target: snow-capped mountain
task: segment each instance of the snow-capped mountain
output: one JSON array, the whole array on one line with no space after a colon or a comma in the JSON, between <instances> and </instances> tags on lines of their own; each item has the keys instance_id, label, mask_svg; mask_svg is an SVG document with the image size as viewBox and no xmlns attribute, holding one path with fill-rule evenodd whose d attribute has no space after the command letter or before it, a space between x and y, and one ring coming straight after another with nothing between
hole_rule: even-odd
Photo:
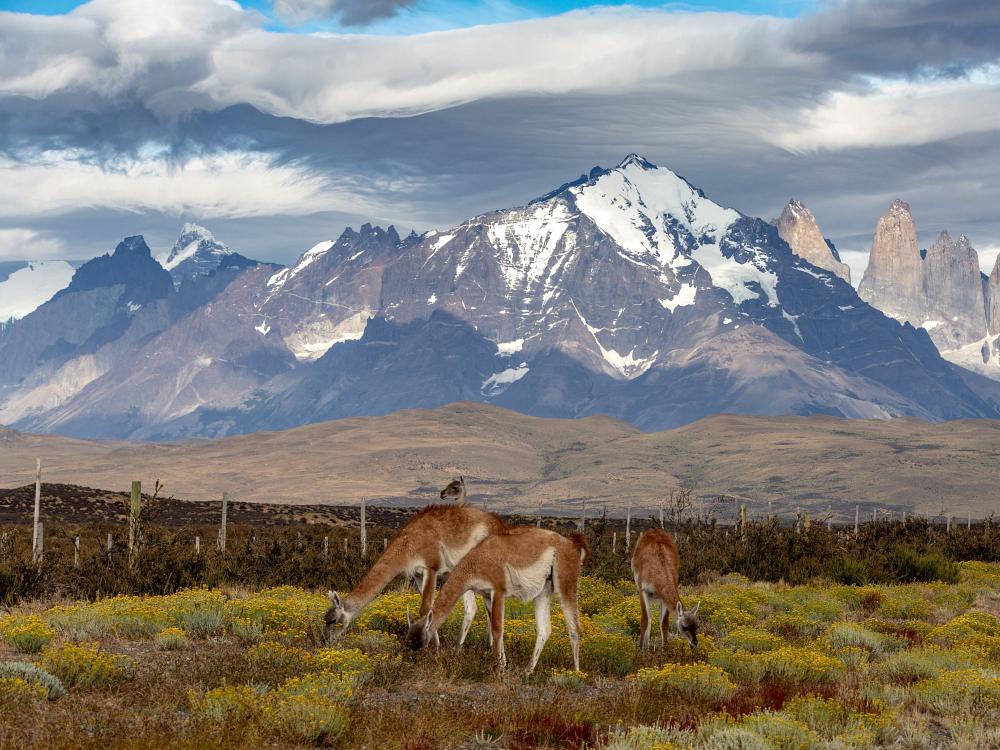
<instances>
[{"instance_id":1,"label":"snow-capped mountain","mask_svg":"<svg viewBox=\"0 0 1000 750\"><path fill-rule=\"evenodd\" d=\"M177 288L186 281L201 276L209 276L222 267L247 267L253 263L218 241L208 229L193 223L186 223L183 227L181 233L172 249L167 253L157 256L157 260L171 275Z\"/></svg>"},{"instance_id":2,"label":"snow-capped mountain","mask_svg":"<svg viewBox=\"0 0 1000 750\"><path fill-rule=\"evenodd\" d=\"M69 284L74 273L74 266L64 260L26 262L0 275L0 323L24 317L32 312Z\"/></svg>"},{"instance_id":3,"label":"snow-capped mountain","mask_svg":"<svg viewBox=\"0 0 1000 750\"><path fill-rule=\"evenodd\" d=\"M677 174L632 154L613 169L596 169L521 207L485 213L446 230L401 238L394 229L366 226L312 246L291 268L232 269L213 289L210 301L173 314L168 324L135 343L127 355L54 407L20 410L17 426L80 435L151 437L226 434L464 400L488 401L545 417L609 413L650 429L678 425L721 411L754 414L827 414L872 418L907 414L930 419L1000 416L1000 388L941 359L927 332L889 318L864 302L841 276L795 254L773 225L717 204Z\"/></svg>"}]
</instances>

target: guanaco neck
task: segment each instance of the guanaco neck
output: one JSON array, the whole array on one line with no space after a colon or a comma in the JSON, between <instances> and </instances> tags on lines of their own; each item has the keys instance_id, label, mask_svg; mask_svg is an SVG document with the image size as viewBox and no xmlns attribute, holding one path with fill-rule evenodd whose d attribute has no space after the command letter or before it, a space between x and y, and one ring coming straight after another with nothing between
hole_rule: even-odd
<instances>
[{"instance_id":1,"label":"guanaco neck","mask_svg":"<svg viewBox=\"0 0 1000 750\"><path fill-rule=\"evenodd\" d=\"M380 556L358 584L343 600L343 606L346 611L355 614L373 600L396 576L405 571L408 566L409 560L404 557L402 551L391 542L385 552Z\"/></svg>"},{"instance_id":2,"label":"guanaco neck","mask_svg":"<svg viewBox=\"0 0 1000 750\"><path fill-rule=\"evenodd\" d=\"M431 630L437 630L457 604L458 600L471 588L470 581L474 572L460 567L450 573L433 604L430 615Z\"/></svg>"},{"instance_id":3,"label":"guanaco neck","mask_svg":"<svg viewBox=\"0 0 1000 750\"><path fill-rule=\"evenodd\" d=\"M466 500L466 489L464 483L460 486L460 493L456 501L456 505L464 505Z\"/></svg>"}]
</instances>

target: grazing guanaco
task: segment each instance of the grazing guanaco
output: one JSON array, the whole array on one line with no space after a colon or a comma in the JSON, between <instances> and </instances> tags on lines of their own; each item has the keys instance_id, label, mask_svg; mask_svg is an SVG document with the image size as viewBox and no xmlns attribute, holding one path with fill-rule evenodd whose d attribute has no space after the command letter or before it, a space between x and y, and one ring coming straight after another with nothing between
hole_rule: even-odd
<instances>
[{"instance_id":1,"label":"grazing guanaco","mask_svg":"<svg viewBox=\"0 0 1000 750\"><path fill-rule=\"evenodd\" d=\"M488 537L467 554L450 574L431 610L410 624L406 640L412 648L420 648L437 639L437 631L459 599L471 592L481 594L491 615L489 621L491 644L502 668L507 667L503 638L506 597L535 602L536 641L528 672L533 672L551 631L550 611L553 592L557 596L562 607L571 643L574 666L579 671L579 634L578 589L582 564L590 550L582 534L574 533L568 538L554 532L534 527L515 527Z\"/></svg>"},{"instance_id":2,"label":"grazing guanaco","mask_svg":"<svg viewBox=\"0 0 1000 750\"><path fill-rule=\"evenodd\" d=\"M700 602L689 611L685 611L679 597L679 555L676 543L671 534L663 529L654 529L643 532L637 540L631 563L641 603L641 648L648 649L651 624L651 600L658 600L660 604L661 648L665 643L668 631L670 610L676 608L678 630L688 641L692 649L696 647L699 624L697 615Z\"/></svg>"},{"instance_id":3,"label":"grazing guanaco","mask_svg":"<svg viewBox=\"0 0 1000 750\"><path fill-rule=\"evenodd\" d=\"M504 531L508 527L497 515L469 506L428 506L416 514L390 541L386 549L356 587L343 598L333 591L327 592L331 605L325 616L327 639L334 640L340 637L360 611L398 575L402 574L416 581L420 579L421 596L420 615L430 611L438 576L453 570L472 548L489 535ZM471 593L463 601L465 609L459 643L463 643L477 611L475 595Z\"/></svg>"},{"instance_id":4,"label":"grazing guanaco","mask_svg":"<svg viewBox=\"0 0 1000 750\"><path fill-rule=\"evenodd\" d=\"M460 506L465 504L466 496L466 488L463 475L452 481L443 489L440 491L439 496L441 500L454 499L456 505Z\"/></svg>"}]
</instances>

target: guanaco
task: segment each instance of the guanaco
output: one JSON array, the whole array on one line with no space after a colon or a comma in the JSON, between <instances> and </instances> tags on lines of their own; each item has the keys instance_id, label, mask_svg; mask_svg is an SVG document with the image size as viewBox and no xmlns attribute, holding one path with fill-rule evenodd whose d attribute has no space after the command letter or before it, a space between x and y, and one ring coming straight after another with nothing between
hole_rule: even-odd
<instances>
[{"instance_id":1,"label":"guanaco","mask_svg":"<svg viewBox=\"0 0 1000 750\"><path fill-rule=\"evenodd\" d=\"M641 647L648 650L651 625L651 600L658 600L660 604L660 646L664 646L668 631L670 610L676 608L678 630L688 641L692 649L696 647L699 624L697 615L700 601L690 611L685 611L679 596L679 570L680 560L676 542L670 533L662 529L653 529L641 533L636 543L631 564L641 603Z\"/></svg>"},{"instance_id":2,"label":"guanaco","mask_svg":"<svg viewBox=\"0 0 1000 750\"><path fill-rule=\"evenodd\" d=\"M466 488L464 480L464 476L460 476L459 478L451 481L445 488L440 491L439 496L441 500L454 499L454 504L460 506L465 504L466 496Z\"/></svg>"},{"instance_id":3,"label":"guanaco","mask_svg":"<svg viewBox=\"0 0 1000 750\"><path fill-rule=\"evenodd\" d=\"M396 576L402 574L417 582L421 590L420 615L426 614L431 608L438 576L453 570L475 545L490 535L504 531L507 527L499 516L470 506L436 505L421 510L391 539L386 549L356 587L343 598L335 591L327 592L331 605L325 616L327 640L332 641L340 637L361 610L385 588ZM459 642L463 643L477 611L475 595L471 593L463 599L465 611Z\"/></svg>"},{"instance_id":4,"label":"guanaco","mask_svg":"<svg viewBox=\"0 0 1000 750\"><path fill-rule=\"evenodd\" d=\"M590 550L582 534L574 533L568 538L554 532L534 527L515 527L486 538L467 554L450 574L430 611L408 625L407 643L416 650L437 639L437 631L459 599L471 592L482 594L489 614L490 642L502 670L507 664L503 640L505 600L508 596L535 603L536 641L527 674L533 673L551 630L551 598L554 592L562 607L571 644L574 666L579 671L579 637L578 587L582 564Z\"/></svg>"}]
</instances>

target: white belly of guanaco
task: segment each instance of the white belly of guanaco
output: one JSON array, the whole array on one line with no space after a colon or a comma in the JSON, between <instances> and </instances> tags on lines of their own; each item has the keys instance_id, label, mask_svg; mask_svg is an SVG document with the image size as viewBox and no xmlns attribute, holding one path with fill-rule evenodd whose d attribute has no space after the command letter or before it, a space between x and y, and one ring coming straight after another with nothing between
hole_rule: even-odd
<instances>
[{"instance_id":1,"label":"white belly of guanaco","mask_svg":"<svg viewBox=\"0 0 1000 750\"><path fill-rule=\"evenodd\" d=\"M507 595L525 601L533 600L544 591L552 573L553 561L555 553L555 549L548 549L537 561L526 567L516 568L510 565L506 566Z\"/></svg>"}]
</instances>

